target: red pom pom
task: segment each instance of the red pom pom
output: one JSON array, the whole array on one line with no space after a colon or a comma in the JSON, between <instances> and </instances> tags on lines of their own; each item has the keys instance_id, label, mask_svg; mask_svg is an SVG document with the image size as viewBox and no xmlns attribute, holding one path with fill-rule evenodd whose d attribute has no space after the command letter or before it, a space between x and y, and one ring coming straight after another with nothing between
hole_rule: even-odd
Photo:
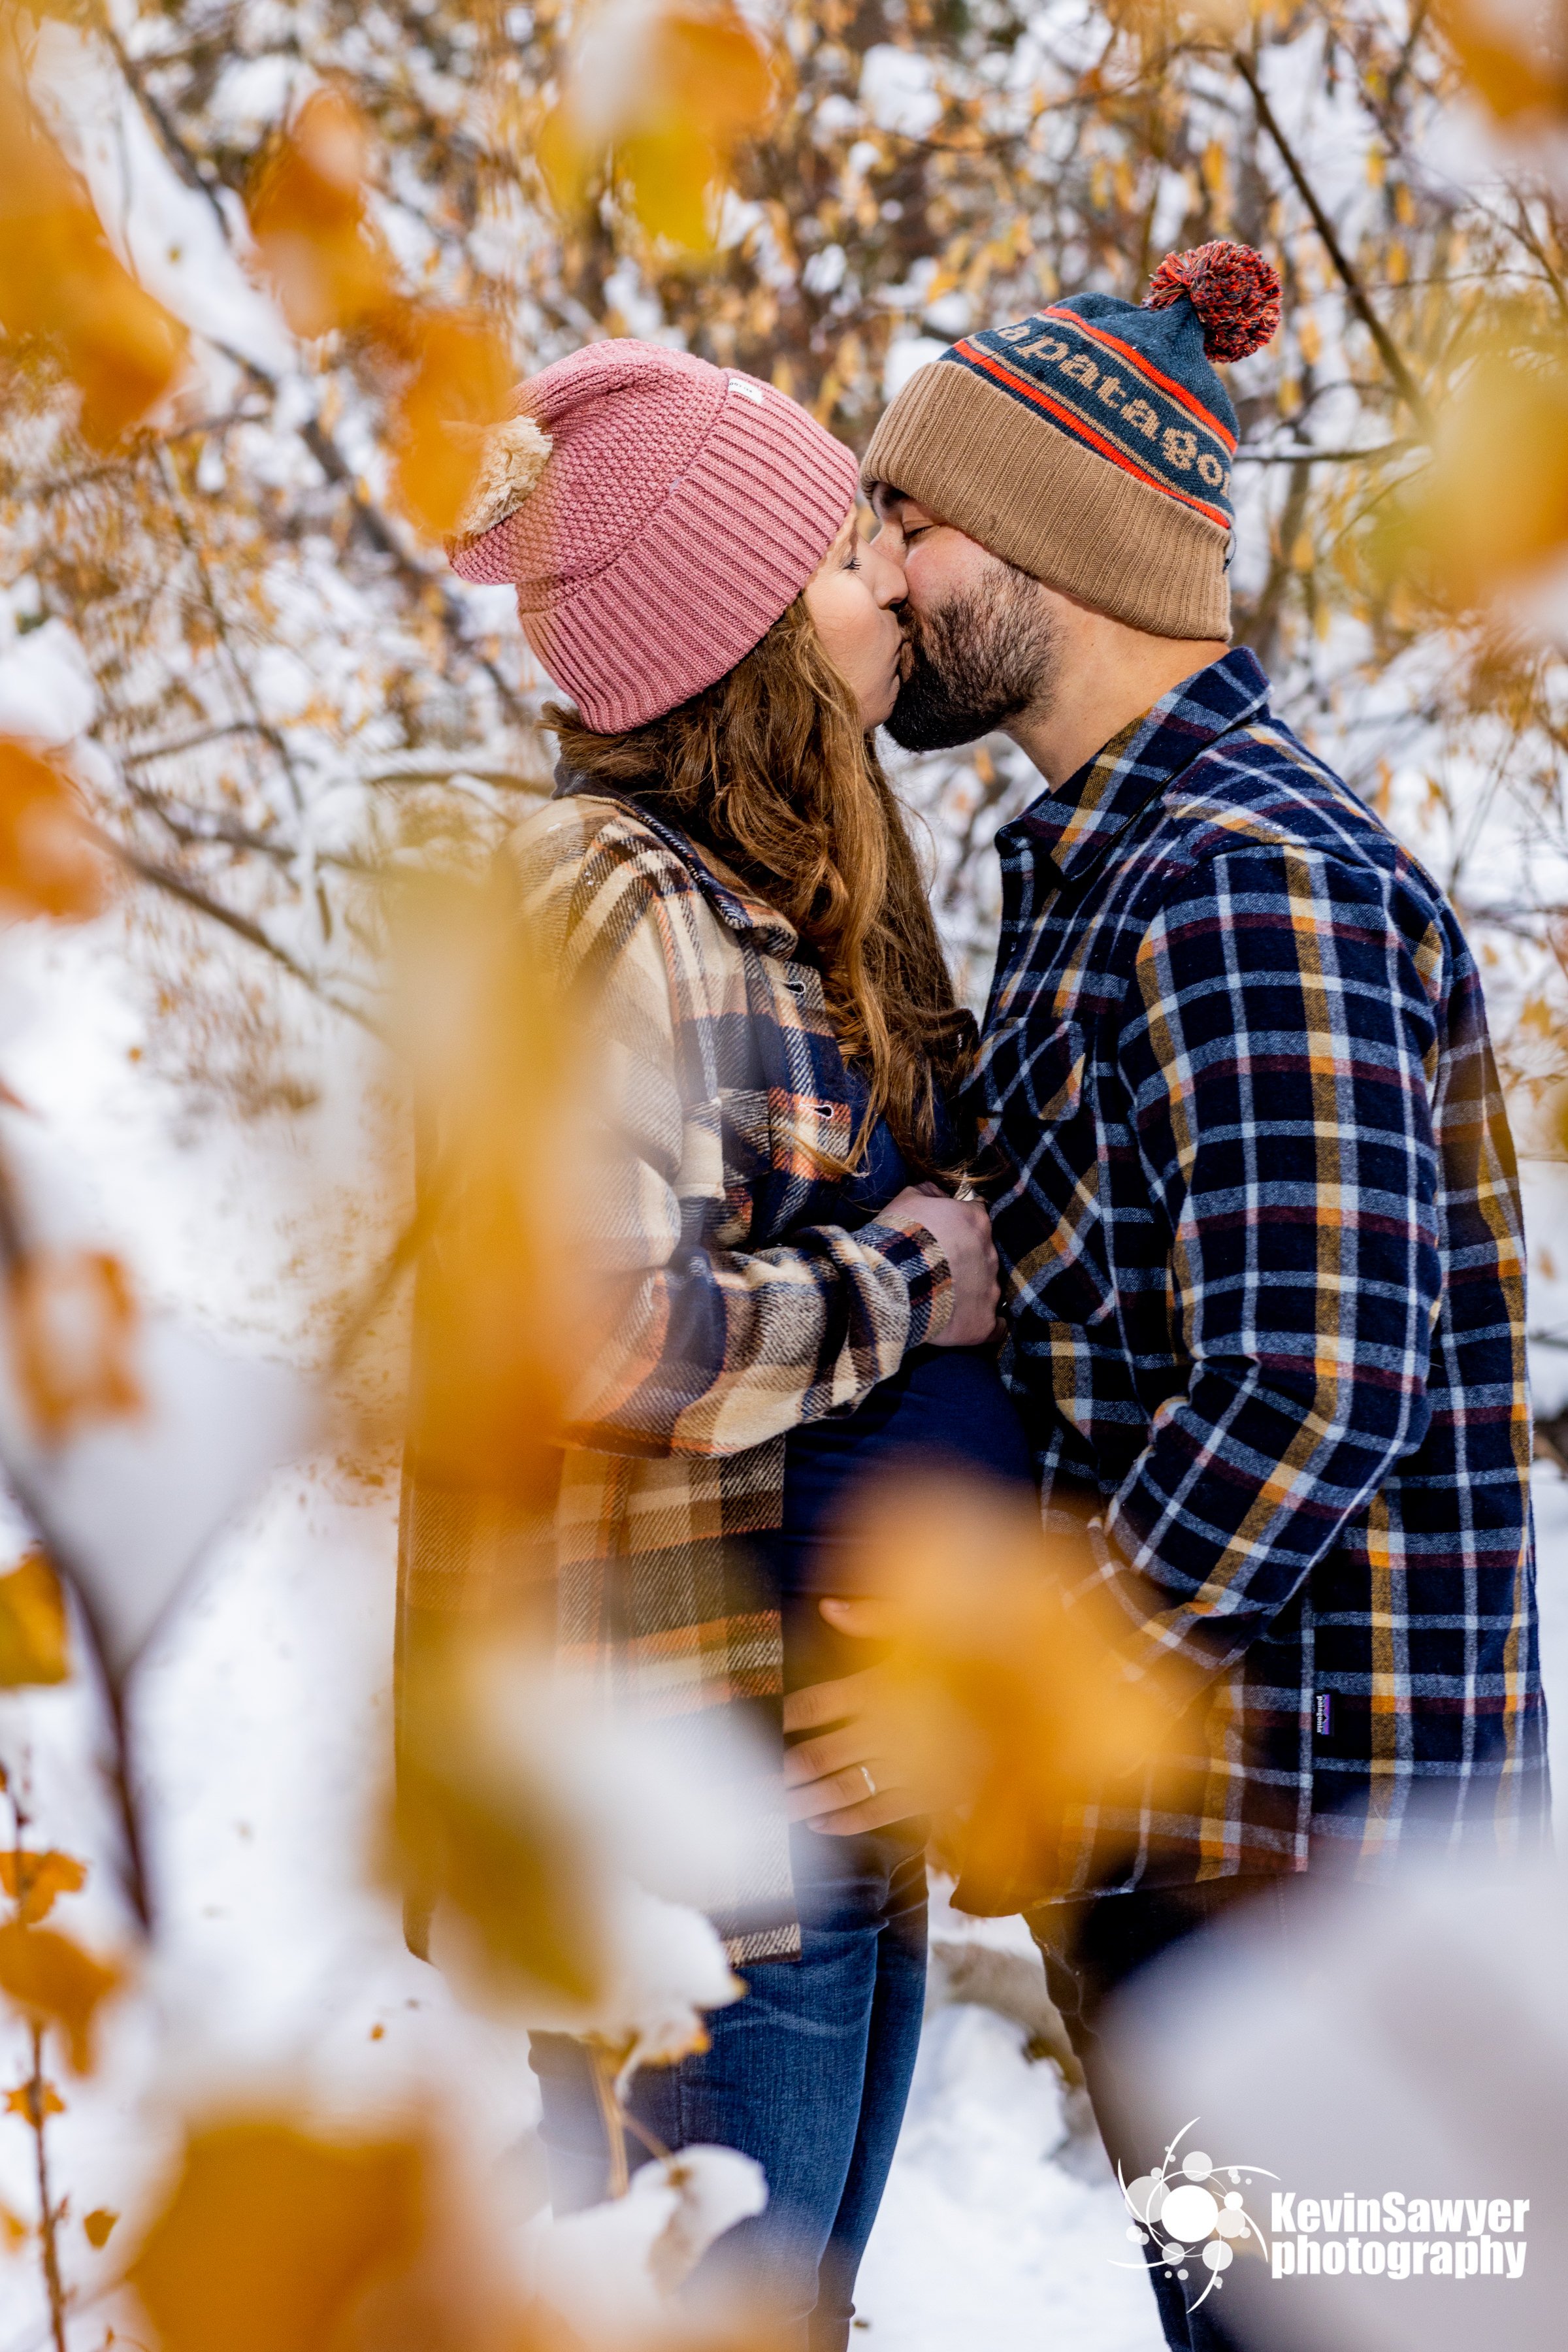
<instances>
[{"instance_id":1,"label":"red pom pom","mask_svg":"<svg viewBox=\"0 0 1568 2352\"><path fill-rule=\"evenodd\" d=\"M1278 330L1281 314L1281 283L1272 265L1256 250L1231 240L1215 240L1184 252L1167 255L1155 271L1142 307L1157 310L1171 306L1184 293L1189 296L1204 325L1204 348L1209 358L1226 362L1240 359L1261 348Z\"/></svg>"}]
</instances>

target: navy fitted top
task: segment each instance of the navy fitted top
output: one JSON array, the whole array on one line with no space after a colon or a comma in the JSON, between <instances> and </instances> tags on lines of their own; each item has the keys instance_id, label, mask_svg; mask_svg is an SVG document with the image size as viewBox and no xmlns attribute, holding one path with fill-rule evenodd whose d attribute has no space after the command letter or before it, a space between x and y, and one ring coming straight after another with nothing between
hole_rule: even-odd
<instances>
[{"instance_id":1,"label":"navy fitted top","mask_svg":"<svg viewBox=\"0 0 1568 2352\"><path fill-rule=\"evenodd\" d=\"M849 1549L838 1525L857 1483L870 1475L911 1470L936 1472L946 1466L1032 1487L1033 1471L1026 1438L991 1349L926 1347L917 1348L853 1410L796 1426L787 1433L782 1524L763 1547L784 1602L818 1595L854 1593L858 1584ZM877 1121L858 1171L842 1184L834 1221L851 1230L870 1222L911 1179L888 1122Z\"/></svg>"}]
</instances>

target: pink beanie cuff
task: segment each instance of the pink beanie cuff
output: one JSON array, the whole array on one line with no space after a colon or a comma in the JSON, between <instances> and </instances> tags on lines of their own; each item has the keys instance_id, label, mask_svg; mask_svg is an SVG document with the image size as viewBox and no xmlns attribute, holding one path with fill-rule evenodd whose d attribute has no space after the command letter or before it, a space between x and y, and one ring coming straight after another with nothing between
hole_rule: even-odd
<instances>
[{"instance_id":1,"label":"pink beanie cuff","mask_svg":"<svg viewBox=\"0 0 1568 2352\"><path fill-rule=\"evenodd\" d=\"M548 437L548 453L524 470L538 481L511 512L451 549L453 567L467 580L516 583L525 632L540 659L596 731L617 732L644 724L714 683L752 649L810 580L858 494L856 458L796 403L757 379L629 338L591 345L546 369L522 387L519 404Z\"/></svg>"}]
</instances>

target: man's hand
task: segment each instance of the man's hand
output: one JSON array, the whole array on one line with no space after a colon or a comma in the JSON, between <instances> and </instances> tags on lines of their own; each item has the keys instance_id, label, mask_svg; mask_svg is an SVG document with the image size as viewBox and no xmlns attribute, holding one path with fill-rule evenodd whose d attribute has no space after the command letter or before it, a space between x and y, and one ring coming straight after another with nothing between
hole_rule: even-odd
<instances>
[{"instance_id":1,"label":"man's hand","mask_svg":"<svg viewBox=\"0 0 1568 2352\"><path fill-rule=\"evenodd\" d=\"M1000 1297L998 1263L987 1209L982 1201L952 1199L930 1183L902 1190L878 1215L877 1223L904 1227L921 1226L935 1237L948 1261L953 1286L953 1312L942 1333L931 1344L947 1347L983 1347L997 1334Z\"/></svg>"},{"instance_id":2,"label":"man's hand","mask_svg":"<svg viewBox=\"0 0 1568 2352\"><path fill-rule=\"evenodd\" d=\"M810 1730L817 1735L786 1750L784 1770L788 1815L828 1835L849 1836L906 1820L927 1809L917 1793L901 1781L898 1769L879 1753L876 1717L884 1670L875 1667L785 1695L783 1723L786 1734ZM819 1604L821 1614L837 1631L857 1638L876 1639L887 1631L891 1613L879 1601L825 1598Z\"/></svg>"}]
</instances>

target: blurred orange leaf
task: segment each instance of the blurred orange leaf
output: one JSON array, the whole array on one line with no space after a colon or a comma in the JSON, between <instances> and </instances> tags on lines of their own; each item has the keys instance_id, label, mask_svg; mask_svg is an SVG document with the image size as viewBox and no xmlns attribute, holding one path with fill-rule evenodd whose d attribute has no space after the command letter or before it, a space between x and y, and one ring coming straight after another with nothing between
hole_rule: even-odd
<instances>
[{"instance_id":1,"label":"blurred orange leaf","mask_svg":"<svg viewBox=\"0 0 1568 2352\"><path fill-rule=\"evenodd\" d=\"M53 1570L41 1552L27 1554L16 1569L0 1579L0 1689L59 1683L68 1678L68 1622L62 1592Z\"/></svg>"},{"instance_id":2,"label":"blurred orange leaf","mask_svg":"<svg viewBox=\"0 0 1568 2352\"><path fill-rule=\"evenodd\" d=\"M1414 576L1449 603L1470 606L1539 569L1568 541L1568 340L1538 348L1517 344L1501 329L1487 342L1440 419L1434 460L1389 507L1373 547L1383 576L1394 582Z\"/></svg>"},{"instance_id":3,"label":"blurred orange leaf","mask_svg":"<svg viewBox=\"0 0 1568 2352\"><path fill-rule=\"evenodd\" d=\"M72 1855L52 1849L39 1853L20 1850L0 1853L0 1887L17 1903L17 1916L26 1925L36 1925L47 1915L58 1895L80 1891L87 1880L87 1866Z\"/></svg>"},{"instance_id":4,"label":"blurred orange leaf","mask_svg":"<svg viewBox=\"0 0 1568 2352\"><path fill-rule=\"evenodd\" d=\"M1186 1683L1131 1680L1100 1608L1082 1592L1090 1557L1085 1537L1043 1534L1036 1505L958 1477L887 1490L860 1525L869 1574L892 1604L885 1751L901 1762L910 1785L930 1789L933 1802L962 1812L963 1900L979 1911L1012 1911L1054 1890L1060 1844L1099 1785L1155 1761L1179 1714Z\"/></svg>"},{"instance_id":5,"label":"blurred orange leaf","mask_svg":"<svg viewBox=\"0 0 1568 2352\"><path fill-rule=\"evenodd\" d=\"M94 2058L94 2029L98 2008L123 1981L122 1972L115 1966L100 1963L58 1930L26 1927L13 1920L0 1927L0 1991L34 2023L56 2026L64 2034L71 2065L78 2074L90 2072Z\"/></svg>"},{"instance_id":6,"label":"blurred orange leaf","mask_svg":"<svg viewBox=\"0 0 1568 2352\"><path fill-rule=\"evenodd\" d=\"M442 538L453 531L469 499L481 458L483 432L506 416L513 373L510 353L500 337L478 316L447 310L416 311L409 308L400 331L411 362L393 409L393 497L412 522L430 537Z\"/></svg>"},{"instance_id":7,"label":"blurred orange leaf","mask_svg":"<svg viewBox=\"0 0 1568 2352\"><path fill-rule=\"evenodd\" d=\"M109 873L103 856L96 847L72 787L54 764L14 740L0 738L0 908L26 916L42 914L63 919L86 919L97 914L107 901Z\"/></svg>"},{"instance_id":8,"label":"blurred orange leaf","mask_svg":"<svg viewBox=\"0 0 1568 2352\"><path fill-rule=\"evenodd\" d=\"M571 1246L570 1199L594 1181L577 1129L596 1067L590 1046L563 1013L537 942L522 924L505 873L488 889L428 890L408 899L398 938L413 1085L442 1141L439 1171L431 1171L419 1272L409 1447L419 1478L432 1486L506 1496L525 1507L551 1510L559 1484L562 1402L582 1358L585 1283L579 1251Z\"/></svg>"},{"instance_id":9,"label":"blurred orange leaf","mask_svg":"<svg viewBox=\"0 0 1568 2352\"><path fill-rule=\"evenodd\" d=\"M617 25L620 46L613 61L589 35L573 82L542 127L538 154L553 198L563 208L581 203L592 176L611 154L645 228L696 252L711 249L710 201L739 138L764 123L776 94L771 68L754 35L737 12L722 5L704 13L682 8L649 16L630 56L625 54L625 34Z\"/></svg>"},{"instance_id":10,"label":"blurred orange leaf","mask_svg":"<svg viewBox=\"0 0 1568 2352\"><path fill-rule=\"evenodd\" d=\"M30 2080L16 2086L5 2096L5 2112L17 2116L31 2124L37 2120L35 2103L43 2116L64 2113L67 2106L52 2084L45 2082L38 2087Z\"/></svg>"},{"instance_id":11,"label":"blurred orange leaf","mask_svg":"<svg viewBox=\"0 0 1568 2352\"><path fill-rule=\"evenodd\" d=\"M13 50L0 48L0 152L5 162L0 179L0 327L16 341L37 339L55 348L81 394L80 428L88 442L105 447L145 415L167 391L183 367L188 345L187 331L132 277L111 249L88 193L36 114L16 72Z\"/></svg>"},{"instance_id":12,"label":"blurred orange leaf","mask_svg":"<svg viewBox=\"0 0 1568 2352\"><path fill-rule=\"evenodd\" d=\"M180 2179L132 2265L129 2276L166 2352L328 2352L355 2303L379 2279L407 2263L416 2245L422 2220L424 2159L417 2147L401 2139L332 2142L282 2121L245 2120L200 2128L188 2140Z\"/></svg>"},{"instance_id":13,"label":"blurred orange leaf","mask_svg":"<svg viewBox=\"0 0 1568 2352\"><path fill-rule=\"evenodd\" d=\"M107 2242L120 2217L118 2213L110 2209L98 2208L88 2213L83 2220L83 2230L90 2244L96 2249L101 2249Z\"/></svg>"},{"instance_id":14,"label":"blurred orange leaf","mask_svg":"<svg viewBox=\"0 0 1568 2352\"><path fill-rule=\"evenodd\" d=\"M712 144L700 136L676 124L631 134L616 143L616 167L629 186L637 213L645 229L693 251L702 251L711 244L709 215L710 192L720 173L720 156Z\"/></svg>"},{"instance_id":15,"label":"blurred orange leaf","mask_svg":"<svg viewBox=\"0 0 1568 2352\"><path fill-rule=\"evenodd\" d=\"M81 1251L35 1251L18 1259L10 1271L12 1344L18 1382L43 1435L55 1442L84 1423L136 1413L143 1402L132 1358L139 1315L122 1263L109 1254Z\"/></svg>"},{"instance_id":16,"label":"blurred orange leaf","mask_svg":"<svg viewBox=\"0 0 1568 2352\"><path fill-rule=\"evenodd\" d=\"M1505 120L1537 111L1568 112L1568 26L1561 6L1536 10L1499 5L1499 0L1439 0L1434 12L1463 66L1466 81L1494 114Z\"/></svg>"},{"instance_id":17,"label":"blurred orange leaf","mask_svg":"<svg viewBox=\"0 0 1568 2352\"><path fill-rule=\"evenodd\" d=\"M28 2241L32 2234L32 2229L28 2222L0 2200L0 2242L7 2252L15 2252Z\"/></svg>"},{"instance_id":18,"label":"blurred orange leaf","mask_svg":"<svg viewBox=\"0 0 1568 2352\"><path fill-rule=\"evenodd\" d=\"M247 215L266 269L291 329L305 339L362 325L393 299L392 257L366 214L364 196L371 153L368 127L342 92L325 88L315 89L263 153L247 197Z\"/></svg>"},{"instance_id":19,"label":"blurred orange leaf","mask_svg":"<svg viewBox=\"0 0 1568 2352\"><path fill-rule=\"evenodd\" d=\"M392 255L370 216L365 199L373 163L369 127L342 93L325 88L313 92L267 152L254 178L247 210L265 267L292 330L308 339L340 331L359 336L363 350L396 382L389 415L394 499L411 522L428 536L441 539L455 529L479 471L483 431L504 417L514 372L504 340L479 315L420 305L398 290Z\"/></svg>"},{"instance_id":20,"label":"blurred orange leaf","mask_svg":"<svg viewBox=\"0 0 1568 2352\"><path fill-rule=\"evenodd\" d=\"M424 1653L406 1679L401 1717L395 1821L397 1875L428 1900L449 1903L473 1933L476 1957L491 1983L504 1992L521 1985L592 2007L605 1990L602 1919L589 1891L578 1823L562 1811L558 1793L533 1784L513 1765L503 1769L489 1750L459 1653Z\"/></svg>"}]
</instances>

